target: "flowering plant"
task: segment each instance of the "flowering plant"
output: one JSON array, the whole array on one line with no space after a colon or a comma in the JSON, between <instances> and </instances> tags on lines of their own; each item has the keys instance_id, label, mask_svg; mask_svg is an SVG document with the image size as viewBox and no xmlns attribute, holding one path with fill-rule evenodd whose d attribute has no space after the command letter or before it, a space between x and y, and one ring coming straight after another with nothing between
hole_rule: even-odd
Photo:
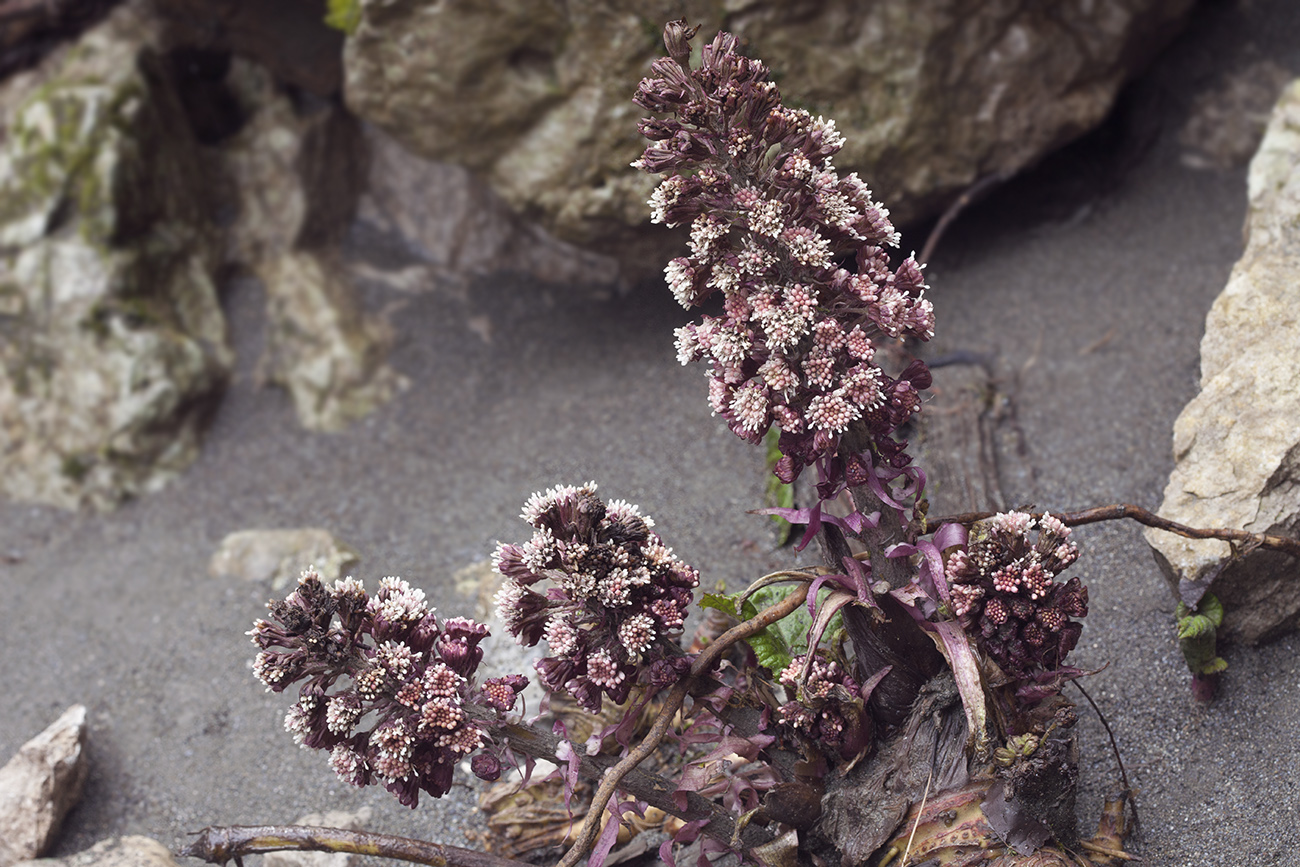
<instances>
[{"instance_id":1,"label":"flowering plant","mask_svg":"<svg viewBox=\"0 0 1300 867\"><path fill-rule=\"evenodd\" d=\"M522 511L532 538L497 547L498 615L517 642L548 647L536 667L542 685L594 714L617 705L623 721L595 734L585 750L512 714L523 675L477 680L486 627L461 617L438 621L418 589L386 577L373 597L350 577L327 589L313 571L250 632L260 649L254 672L273 692L303 682L284 725L305 747L327 749L338 775L353 785L383 784L406 805L448 792L457 763L469 755L474 773L493 781L506 763L561 760L567 804L578 778L598 783L581 830L559 864L604 863L625 815L654 807L680 820L659 856L671 864L675 843L695 847L701 864L723 850L755 863L1102 865L1122 862L1128 791L1108 805L1094 838L1080 841L1074 815L1075 713L1061 688L1086 673L1067 664L1089 609L1082 579L1063 575L1080 556L1069 526L1125 516L1169 530L1288 548L1289 540L1183 528L1129 505L1054 515L1017 512L927 521L923 475L897 432L921 407L932 375L920 360L890 372L888 341L931 338L935 316L915 256L890 263L900 236L858 175L839 176L831 161L843 143L833 122L784 105L763 63L740 55L735 37L721 32L690 65L692 29L677 20L664 29L667 52L636 91L636 103L660 115L639 125L650 143L635 167L663 176L649 202L654 223L691 226L690 252L665 268L668 287L684 307L716 305L676 333L679 360L708 365L708 403L736 435L756 444L775 428L783 483L815 467L817 503L806 509L771 510L809 525L801 546L819 540L822 564L762 577L740 594L705 596L700 602L730 622L683 650L679 642L701 576L677 558L634 504L598 498L596 485L558 486L530 498ZM505 865L519 862L446 846L305 829L302 847L381 852L428 863ZM293 842L291 830L208 829L186 853L216 861ZM657 774L641 766L670 737L679 760ZM837 518L822 507L847 492L853 511ZM649 729L634 734L636 717L654 708ZM1188 612L1188 641L1206 633ZM608 734L619 757L598 753Z\"/></svg>"}]
</instances>

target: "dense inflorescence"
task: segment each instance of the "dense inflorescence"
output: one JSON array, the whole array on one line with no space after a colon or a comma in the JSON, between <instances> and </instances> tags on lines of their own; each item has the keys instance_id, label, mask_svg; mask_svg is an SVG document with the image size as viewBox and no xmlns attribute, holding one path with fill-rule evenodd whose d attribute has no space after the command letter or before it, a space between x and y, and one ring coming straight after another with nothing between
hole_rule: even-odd
<instances>
[{"instance_id":1,"label":"dense inflorescence","mask_svg":"<svg viewBox=\"0 0 1300 867\"><path fill-rule=\"evenodd\" d=\"M1082 625L1070 619L1087 616L1089 592L1076 576L1061 584L1054 579L1080 556L1076 545L1070 540L1071 530L1048 513L1037 519L1026 513L1010 512L982 521L972 528L967 547L949 554L945 570L955 615L976 638L979 646L1009 674L1019 678L1056 670L1078 641Z\"/></svg>"},{"instance_id":2,"label":"dense inflorescence","mask_svg":"<svg viewBox=\"0 0 1300 867\"><path fill-rule=\"evenodd\" d=\"M837 749L845 760L850 759L870 743L871 723L860 694L860 686L839 662L827 657L824 650L819 649L810 664L806 655L795 656L789 666L779 674L778 680L794 698L777 709L777 719L807 739Z\"/></svg>"},{"instance_id":3,"label":"dense inflorescence","mask_svg":"<svg viewBox=\"0 0 1300 867\"><path fill-rule=\"evenodd\" d=\"M520 545L501 544L495 556L495 567L507 579L497 597L498 613L519 642L531 647L545 638L551 654L537 662L538 672L550 691L567 691L584 708L598 713L604 695L621 704L640 678L656 690L676 681L689 666L677 642L699 578L698 571L681 562L651 529L653 521L636 506L616 499L606 504L596 496L595 482L581 487L559 486L529 498L521 517L536 529L531 540ZM545 578L551 585L543 594L535 588Z\"/></svg>"},{"instance_id":4,"label":"dense inflorescence","mask_svg":"<svg viewBox=\"0 0 1300 867\"><path fill-rule=\"evenodd\" d=\"M899 235L856 173L840 177L830 160L844 144L832 121L784 106L763 62L737 55L735 36L721 32L703 51L701 68L690 70L688 41L694 31L674 21L664 32L670 55L653 64L654 77L642 80L634 100L645 109L670 115L669 119L643 119L639 129L652 142L634 166L651 173L667 173L650 199L653 223L691 226L690 256L672 260L664 271L673 294L684 307L696 306L716 291L723 295L723 314L677 330L679 361L709 361L709 402L737 435L756 443L774 424L781 430L779 476L790 482L806 466L817 463L823 478L861 484L876 457L900 468L910 460L890 435L921 407L920 392L931 384L930 373L919 360L893 379L874 361L879 336L931 338L935 321L919 265L912 256L891 270L887 248L897 246ZM855 446L839 449L846 438Z\"/></svg>"},{"instance_id":5,"label":"dense inflorescence","mask_svg":"<svg viewBox=\"0 0 1300 867\"><path fill-rule=\"evenodd\" d=\"M407 806L416 807L420 790L438 798L450 789L455 765L468 755L490 745L491 722L512 709L527 681L521 674L490 679L477 686L474 675L484 653L479 644L489 633L485 626L464 618L452 618L440 624L424 600L424 592L395 577L383 578L375 595L369 597L361 583L349 577L326 588L315 571L306 571L295 590L282 601L268 602L271 620L258 620L249 635L261 651L254 662L254 672L270 691L278 692L303 679L307 680L285 718L285 727L303 747L331 750L331 765L341 779L355 786L382 784ZM476 773L489 779L499 772L500 761L492 752L480 752L471 761Z\"/></svg>"}]
</instances>

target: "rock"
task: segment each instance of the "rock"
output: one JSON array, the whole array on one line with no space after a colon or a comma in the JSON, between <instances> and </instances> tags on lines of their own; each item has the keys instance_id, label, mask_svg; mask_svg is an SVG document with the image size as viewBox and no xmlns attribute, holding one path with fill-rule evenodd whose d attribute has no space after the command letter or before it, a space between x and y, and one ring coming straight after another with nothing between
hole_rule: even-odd
<instances>
[{"instance_id":1,"label":"rock","mask_svg":"<svg viewBox=\"0 0 1300 867\"><path fill-rule=\"evenodd\" d=\"M311 430L337 430L389 401L407 382L385 363L392 335L384 322L364 313L355 285L337 260L339 243L353 215L365 179L366 149L358 122L339 107L329 103L312 104L299 111L260 68L240 60L229 73L237 99L251 118L222 152L239 191L240 216L231 233L229 257L248 265L266 287L269 325L263 376L288 390L301 423Z\"/></svg>"},{"instance_id":2,"label":"rock","mask_svg":"<svg viewBox=\"0 0 1300 867\"><path fill-rule=\"evenodd\" d=\"M45 730L22 746L17 753L0 771L0 867L5 867L41 855L50 847L65 815L80 799L87 774L83 747L86 733L86 707L75 704Z\"/></svg>"},{"instance_id":3,"label":"rock","mask_svg":"<svg viewBox=\"0 0 1300 867\"><path fill-rule=\"evenodd\" d=\"M340 265L310 252L295 252L266 261L257 269L267 288L269 325L267 339L268 378L288 390L300 421L308 430L337 431L389 401L395 394L407 387L409 381L386 365L392 333L385 323L363 314L354 286Z\"/></svg>"},{"instance_id":4,"label":"rock","mask_svg":"<svg viewBox=\"0 0 1300 867\"><path fill-rule=\"evenodd\" d=\"M360 860L357 856L346 853L313 852L303 851L278 851L265 854L262 861L263 867L349 867ZM364 830L364 826L370 819L373 811L368 807L364 807L354 814L342 811L329 811L324 813L304 815L296 821L296 825L325 827L349 830Z\"/></svg>"},{"instance_id":5,"label":"rock","mask_svg":"<svg viewBox=\"0 0 1300 867\"><path fill-rule=\"evenodd\" d=\"M1219 527L1296 536L1300 526L1300 386L1295 367L1300 350L1300 232L1300 80L1285 89L1248 173L1247 247L1209 313L1201 349L1201 391L1185 408L1174 425L1174 466L1159 514L1194 527ZM1146 537L1164 571L1185 602L1194 605L1209 584L1226 609L1224 634L1251 643L1269 640L1300 624L1300 589L1294 560L1275 552L1256 550L1233 560L1228 543L1212 540L1192 540L1148 529Z\"/></svg>"},{"instance_id":6,"label":"rock","mask_svg":"<svg viewBox=\"0 0 1300 867\"><path fill-rule=\"evenodd\" d=\"M371 159L368 187L361 200L359 233L383 236L388 243L367 246L400 251L398 256L372 257L362 263L360 273L406 291L427 289L440 282L461 293L472 278L508 271L526 274L541 282L572 285L614 285L620 278L618 260L555 239L538 226L519 217L489 186L462 166L433 162L417 157L390 136L373 127L367 130Z\"/></svg>"},{"instance_id":7,"label":"rock","mask_svg":"<svg viewBox=\"0 0 1300 867\"><path fill-rule=\"evenodd\" d=\"M117 0L45 0L39 3L24 2L24 0L0 0L0 78L35 64L49 51L60 43L77 35L84 29L102 18Z\"/></svg>"},{"instance_id":8,"label":"rock","mask_svg":"<svg viewBox=\"0 0 1300 867\"><path fill-rule=\"evenodd\" d=\"M360 0L360 22L344 46L345 94L349 107L425 157L464 165L482 174L512 207L564 240L629 256L645 251L646 200L655 179L627 168L644 147L635 125L642 112L630 99L651 60L664 54L660 33L666 20L685 14L708 40L720 27L736 33L774 70L784 93L812 112L834 117L847 142L836 166L863 173L899 224L935 213L976 180L990 174L1017 171L1101 121L1123 81L1165 43L1192 5L1191 0L1109 0L1072 4L888 0L865 5L845 0L792 4L768 0L675 3L509 0L427 3L414 0Z\"/></svg>"},{"instance_id":9,"label":"rock","mask_svg":"<svg viewBox=\"0 0 1300 867\"><path fill-rule=\"evenodd\" d=\"M342 86L342 60L343 32L326 25L326 3L321 0L223 0L219 4L201 0L153 0L154 6L165 25L165 36L169 46L215 53L233 53L268 68L277 80L319 96L335 95Z\"/></svg>"},{"instance_id":10,"label":"rock","mask_svg":"<svg viewBox=\"0 0 1300 867\"><path fill-rule=\"evenodd\" d=\"M209 220L200 155L163 64L151 48L152 29L139 3L128 3L74 44L49 55L37 70L8 81L0 101L0 287L0 491L12 497L72 507L87 503L105 509L132 495L161 487L195 458L206 419L226 383L233 361L212 277L220 253Z\"/></svg>"},{"instance_id":11,"label":"rock","mask_svg":"<svg viewBox=\"0 0 1300 867\"><path fill-rule=\"evenodd\" d=\"M276 530L243 530L227 535L209 562L209 575L220 578L236 578L251 582L268 582L273 590L280 591L294 583L305 569L313 566L324 582L331 582L358 568L360 558L356 551L338 540L326 530L317 528Z\"/></svg>"},{"instance_id":12,"label":"rock","mask_svg":"<svg viewBox=\"0 0 1300 867\"><path fill-rule=\"evenodd\" d=\"M20 862L16 867L176 867L176 863L168 849L155 840L141 836L125 836L101 841L89 849L64 858L43 859Z\"/></svg>"},{"instance_id":13,"label":"rock","mask_svg":"<svg viewBox=\"0 0 1300 867\"><path fill-rule=\"evenodd\" d=\"M1256 153L1272 110L1282 90L1292 77L1290 71L1271 61L1259 61L1228 73L1218 86L1203 93L1195 100L1186 123L1177 137L1184 150L1180 161L1188 167L1198 169L1225 169L1244 164Z\"/></svg>"}]
</instances>

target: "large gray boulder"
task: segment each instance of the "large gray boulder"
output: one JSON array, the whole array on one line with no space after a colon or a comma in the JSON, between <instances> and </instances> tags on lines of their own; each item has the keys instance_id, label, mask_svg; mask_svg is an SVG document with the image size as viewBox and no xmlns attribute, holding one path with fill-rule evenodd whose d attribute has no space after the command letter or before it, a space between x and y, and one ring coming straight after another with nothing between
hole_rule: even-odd
<instances>
[{"instance_id":1,"label":"large gray boulder","mask_svg":"<svg viewBox=\"0 0 1300 867\"><path fill-rule=\"evenodd\" d=\"M883 0L868 4L839 0L808 2L697 0L685 3L590 0L450 0L435 4L413 0L360 0L360 23L345 45L345 90L348 106L427 158L463 164L483 174L509 204L565 240L610 249L611 242L634 257L653 179L627 168L644 147L635 126L641 111L629 100L652 60L663 54L660 32L665 21L685 14L707 40L721 27L736 33L774 70L783 92L814 113L834 117L848 142L836 165L861 172L900 223L935 212L983 175L1018 170L1101 121L1126 77L1165 42L1192 4L1191 0L1094 0L1090 2L1024 3L1011 0Z\"/></svg>"},{"instance_id":2,"label":"large gray boulder","mask_svg":"<svg viewBox=\"0 0 1300 867\"><path fill-rule=\"evenodd\" d=\"M1179 415L1174 428L1175 464L1159 514L1195 527L1221 527L1295 536L1300 528L1300 334L1300 129L1300 84L1297 80L1283 92L1249 171L1249 208L1246 249L1208 315L1201 351L1201 391ZM1192 540L1150 529L1145 534L1165 572L1184 600L1194 604L1208 584L1226 608L1225 633L1250 643L1268 640L1300 625L1300 564L1280 553L1258 550L1234 558L1227 542Z\"/></svg>"},{"instance_id":3,"label":"large gray boulder","mask_svg":"<svg viewBox=\"0 0 1300 867\"><path fill-rule=\"evenodd\" d=\"M0 88L0 408L0 493L72 508L85 503L106 508L131 495L159 487L194 459L207 415L229 376L232 358L212 277L220 249L210 229L201 157L161 60L151 49L152 28L137 4L126 4L75 44L51 54L35 71L12 78Z\"/></svg>"}]
</instances>

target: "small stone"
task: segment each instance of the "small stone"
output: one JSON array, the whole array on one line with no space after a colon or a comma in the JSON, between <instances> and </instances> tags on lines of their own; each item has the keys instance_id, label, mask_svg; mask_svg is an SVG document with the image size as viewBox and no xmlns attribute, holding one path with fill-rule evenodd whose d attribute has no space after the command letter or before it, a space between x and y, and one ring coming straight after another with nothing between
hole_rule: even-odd
<instances>
[{"instance_id":1,"label":"small stone","mask_svg":"<svg viewBox=\"0 0 1300 867\"><path fill-rule=\"evenodd\" d=\"M251 582L269 582L273 590L280 591L292 585L306 568L314 567L324 583L333 582L359 567L360 557L355 550L336 539L329 531L318 528L299 528L295 529L237 531L227 536L209 562L209 574L218 578L237 578Z\"/></svg>"},{"instance_id":2,"label":"small stone","mask_svg":"<svg viewBox=\"0 0 1300 867\"><path fill-rule=\"evenodd\" d=\"M125 836L101 841L89 849L66 857L34 860L21 862L15 867L176 867L176 863L168 849L155 840L141 836Z\"/></svg>"},{"instance_id":3,"label":"small stone","mask_svg":"<svg viewBox=\"0 0 1300 867\"><path fill-rule=\"evenodd\" d=\"M278 851L265 854L262 861L263 867L349 867L359 860L356 856L346 853L338 853L303 851ZM304 815L294 823L298 825L323 827L357 831L362 830L371 817L373 811L368 807L363 807L355 814L342 811L332 811Z\"/></svg>"},{"instance_id":4,"label":"small stone","mask_svg":"<svg viewBox=\"0 0 1300 867\"><path fill-rule=\"evenodd\" d=\"M1293 82L1282 94L1248 175L1249 208L1246 249L1209 313L1201 349L1201 391L1185 408L1174 425L1175 464L1159 515L1193 527L1242 529L1252 532L1296 536L1300 526L1300 380L1296 375L1296 359L1300 357L1300 285L1294 277L1300 267L1300 82ZM1166 575L1183 601L1192 607L1210 586L1225 608L1224 635L1251 643L1270 640L1300 625L1300 583L1295 580L1295 560L1277 552L1258 549L1234 559L1228 543L1215 540L1195 540L1151 529L1145 535Z\"/></svg>"},{"instance_id":5,"label":"small stone","mask_svg":"<svg viewBox=\"0 0 1300 867\"><path fill-rule=\"evenodd\" d=\"M12 759L0 770L0 867L8 867L20 861L37 857L50 848L63 818L81 797L87 773L83 750L86 731L86 707L75 704L45 730L22 746Z\"/></svg>"}]
</instances>

